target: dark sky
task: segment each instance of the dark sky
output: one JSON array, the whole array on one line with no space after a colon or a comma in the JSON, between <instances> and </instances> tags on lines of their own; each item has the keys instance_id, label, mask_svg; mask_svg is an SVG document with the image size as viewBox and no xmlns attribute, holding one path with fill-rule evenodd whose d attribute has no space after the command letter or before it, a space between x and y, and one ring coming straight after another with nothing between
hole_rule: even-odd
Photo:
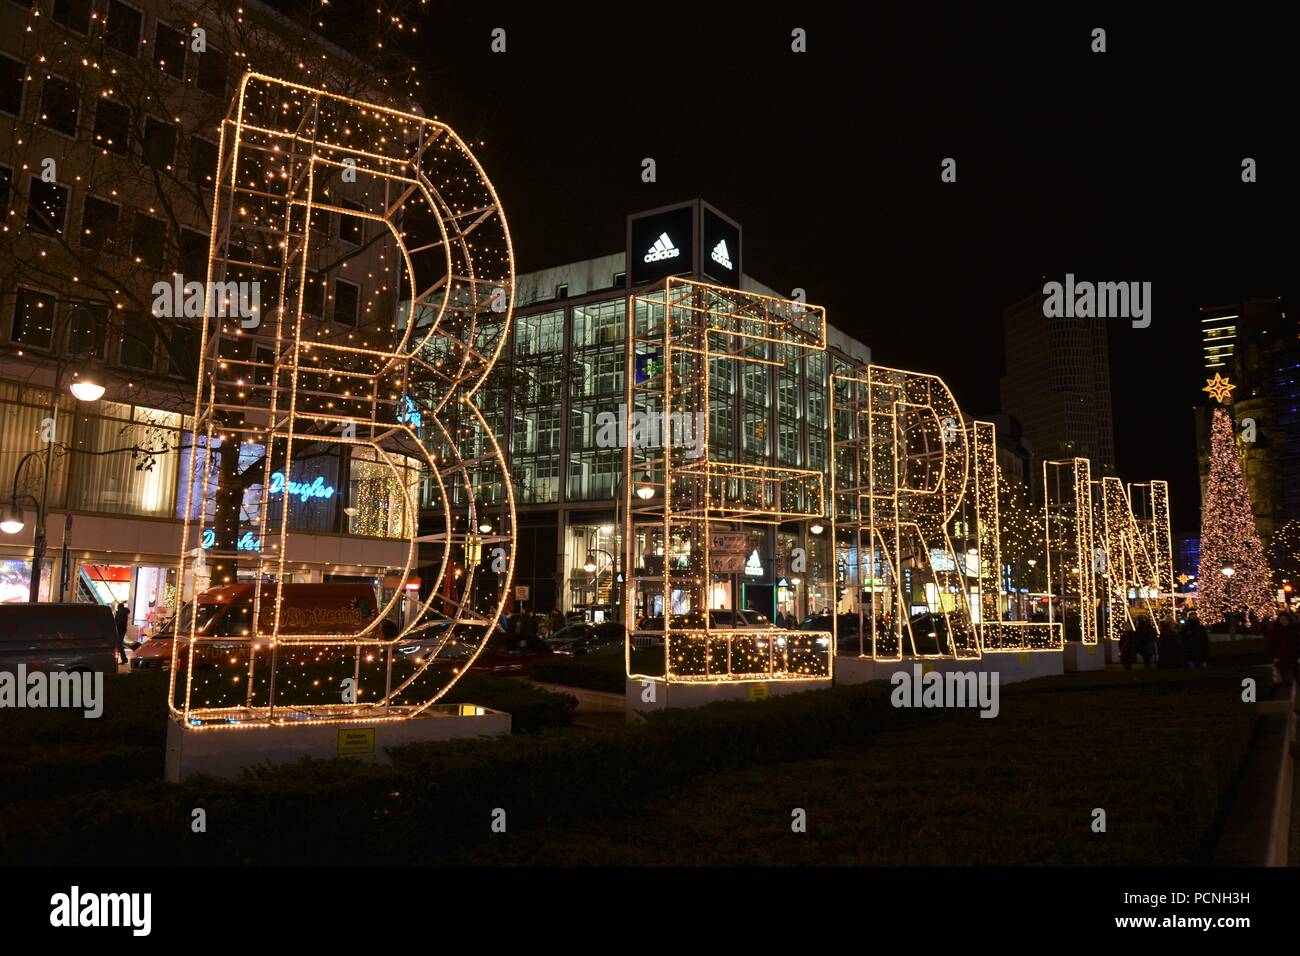
<instances>
[{"instance_id":1,"label":"dark sky","mask_svg":"<svg viewBox=\"0 0 1300 956\"><path fill-rule=\"evenodd\" d=\"M1143 331L1110 319L1117 467L1127 480L1168 477L1173 488L1175 528L1196 528L1198 500L1192 409L1201 398L1197 307L1262 294L1295 299L1296 154L1282 151L1283 135L1295 122L1294 42L1284 25L1250 7L1143 22L1093 4L1077 15L990 9L988 4L896 10L802 3L761 12L744 3L612 2L596 6L541 4L479 11L436 2L429 3L420 46L428 109L470 137L486 140L478 153L498 189L511 223L521 272L622 249L625 213L702 195L745 226L745 272L781 291L802 286L836 324L870 344L878 362L942 374L967 412L989 415L997 410L1003 308L1041 286L1045 276L1153 282L1153 325ZM1259 161L1259 183L1243 185L1239 166L1246 155ZM639 163L646 155L657 159L658 183L642 184ZM1090 53L1091 29L1106 27L1108 53ZM957 158L958 183L940 183L942 158ZM807 29L808 53L790 53L790 30ZM490 31L507 29L507 53L490 53Z\"/></svg>"}]
</instances>

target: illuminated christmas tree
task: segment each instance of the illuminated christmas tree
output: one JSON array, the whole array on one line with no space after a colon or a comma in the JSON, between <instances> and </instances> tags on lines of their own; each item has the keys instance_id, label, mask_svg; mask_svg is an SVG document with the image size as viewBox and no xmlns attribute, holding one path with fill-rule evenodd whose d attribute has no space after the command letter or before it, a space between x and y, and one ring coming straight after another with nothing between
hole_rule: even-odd
<instances>
[{"instance_id":1,"label":"illuminated christmas tree","mask_svg":"<svg viewBox=\"0 0 1300 956\"><path fill-rule=\"evenodd\" d=\"M1229 611L1251 614L1260 619L1270 617L1274 607L1269 570L1254 522L1249 495L1242 473L1230 417L1222 408L1214 411L1209 473L1204 501L1200 552L1198 612L1202 623L1208 625L1225 620Z\"/></svg>"}]
</instances>

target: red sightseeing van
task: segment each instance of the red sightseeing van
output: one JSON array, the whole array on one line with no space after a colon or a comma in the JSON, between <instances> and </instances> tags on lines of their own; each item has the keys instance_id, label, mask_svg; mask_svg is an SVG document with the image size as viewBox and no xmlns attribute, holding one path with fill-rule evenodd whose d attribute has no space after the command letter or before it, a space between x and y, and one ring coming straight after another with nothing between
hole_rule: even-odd
<instances>
[{"instance_id":1,"label":"red sightseeing van","mask_svg":"<svg viewBox=\"0 0 1300 956\"><path fill-rule=\"evenodd\" d=\"M361 583L316 583L312 584L285 584L282 589L280 634L353 634L362 631L378 612L378 597L374 586ZM211 588L198 597L197 636L211 639L211 647L244 644L252 631L254 585L250 583ZM179 627L181 635L187 634L193 607L188 603L151 639L138 647L132 659L132 668L139 670L171 667L174 628ZM261 632L268 632L272 628L276 586L262 583ZM391 629L384 625L387 634Z\"/></svg>"}]
</instances>

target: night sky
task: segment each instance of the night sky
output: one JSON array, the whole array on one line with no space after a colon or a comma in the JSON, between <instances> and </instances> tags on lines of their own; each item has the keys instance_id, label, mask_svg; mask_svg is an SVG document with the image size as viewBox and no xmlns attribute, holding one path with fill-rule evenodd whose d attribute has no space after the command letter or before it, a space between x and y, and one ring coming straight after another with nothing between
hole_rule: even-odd
<instances>
[{"instance_id":1,"label":"night sky","mask_svg":"<svg viewBox=\"0 0 1300 956\"><path fill-rule=\"evenodd\" d=\"M1148 330L1110 319L1117 468L1130 481L1166 476L1172 484L1175 530L1196 528L1199 518L1192 408L1201 400L1197 308L1264 294L1295 302L1296 155L1281 148L1285 131L1295 124L1294 44L1284 26L1247 7L1147 23L1093 4L1077 15L993 10L986 3L957 10L851 11L844 5L789 4L789 14L740 3L690 5L644 0L589 6L534 4L522 9L431 3L420 33L427 110L484 145L478 152L507 209L521 272L617 251L624 245L624 214L701 195L743 224L745 272L781 291L803 287L837 325L869 344L878 362L942 374L970 414L997 412L1002 310L1052 278L1153 282L1153 324ZM639 163L646 155L657 159L658 183L642 184ZM1091 29L1106 27L1108 53L1090 53ZM790 30L807 29L808 53L790 53ZM1241 183L1241 160L1257 159L1260 182ZM939 181L944 156L958 160L958 183ZM490 31L507 29L507 53L490 53Z\"/></svg>"}]
</instances>

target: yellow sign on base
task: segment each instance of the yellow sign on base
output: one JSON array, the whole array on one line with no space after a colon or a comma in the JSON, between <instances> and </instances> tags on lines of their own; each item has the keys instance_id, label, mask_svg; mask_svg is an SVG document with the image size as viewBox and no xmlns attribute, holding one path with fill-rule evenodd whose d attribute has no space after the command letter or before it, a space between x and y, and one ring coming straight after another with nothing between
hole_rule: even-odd
<instances>
[{"instance_id":1,"label":"yellow sign on base","mask_svg":"<svg viewBox=\"0 0 1300 956\"><path fill-rule=\"evenodd\" d=\"M365 729L353 729L339 730L337 738L337 755L374 754L375 744L375 729L370 727Z\"/></svg>"},{"instance_id":2,"label":"yellow sign on base","mask_svg":"<svg viewBox=\"0 0 1300 956\"><path fill-rule=\"evenodd\" d=\"M749 686L749 701L764 700L768 698L768 684L756 683Z\"/></svg>"}]
</instances>

